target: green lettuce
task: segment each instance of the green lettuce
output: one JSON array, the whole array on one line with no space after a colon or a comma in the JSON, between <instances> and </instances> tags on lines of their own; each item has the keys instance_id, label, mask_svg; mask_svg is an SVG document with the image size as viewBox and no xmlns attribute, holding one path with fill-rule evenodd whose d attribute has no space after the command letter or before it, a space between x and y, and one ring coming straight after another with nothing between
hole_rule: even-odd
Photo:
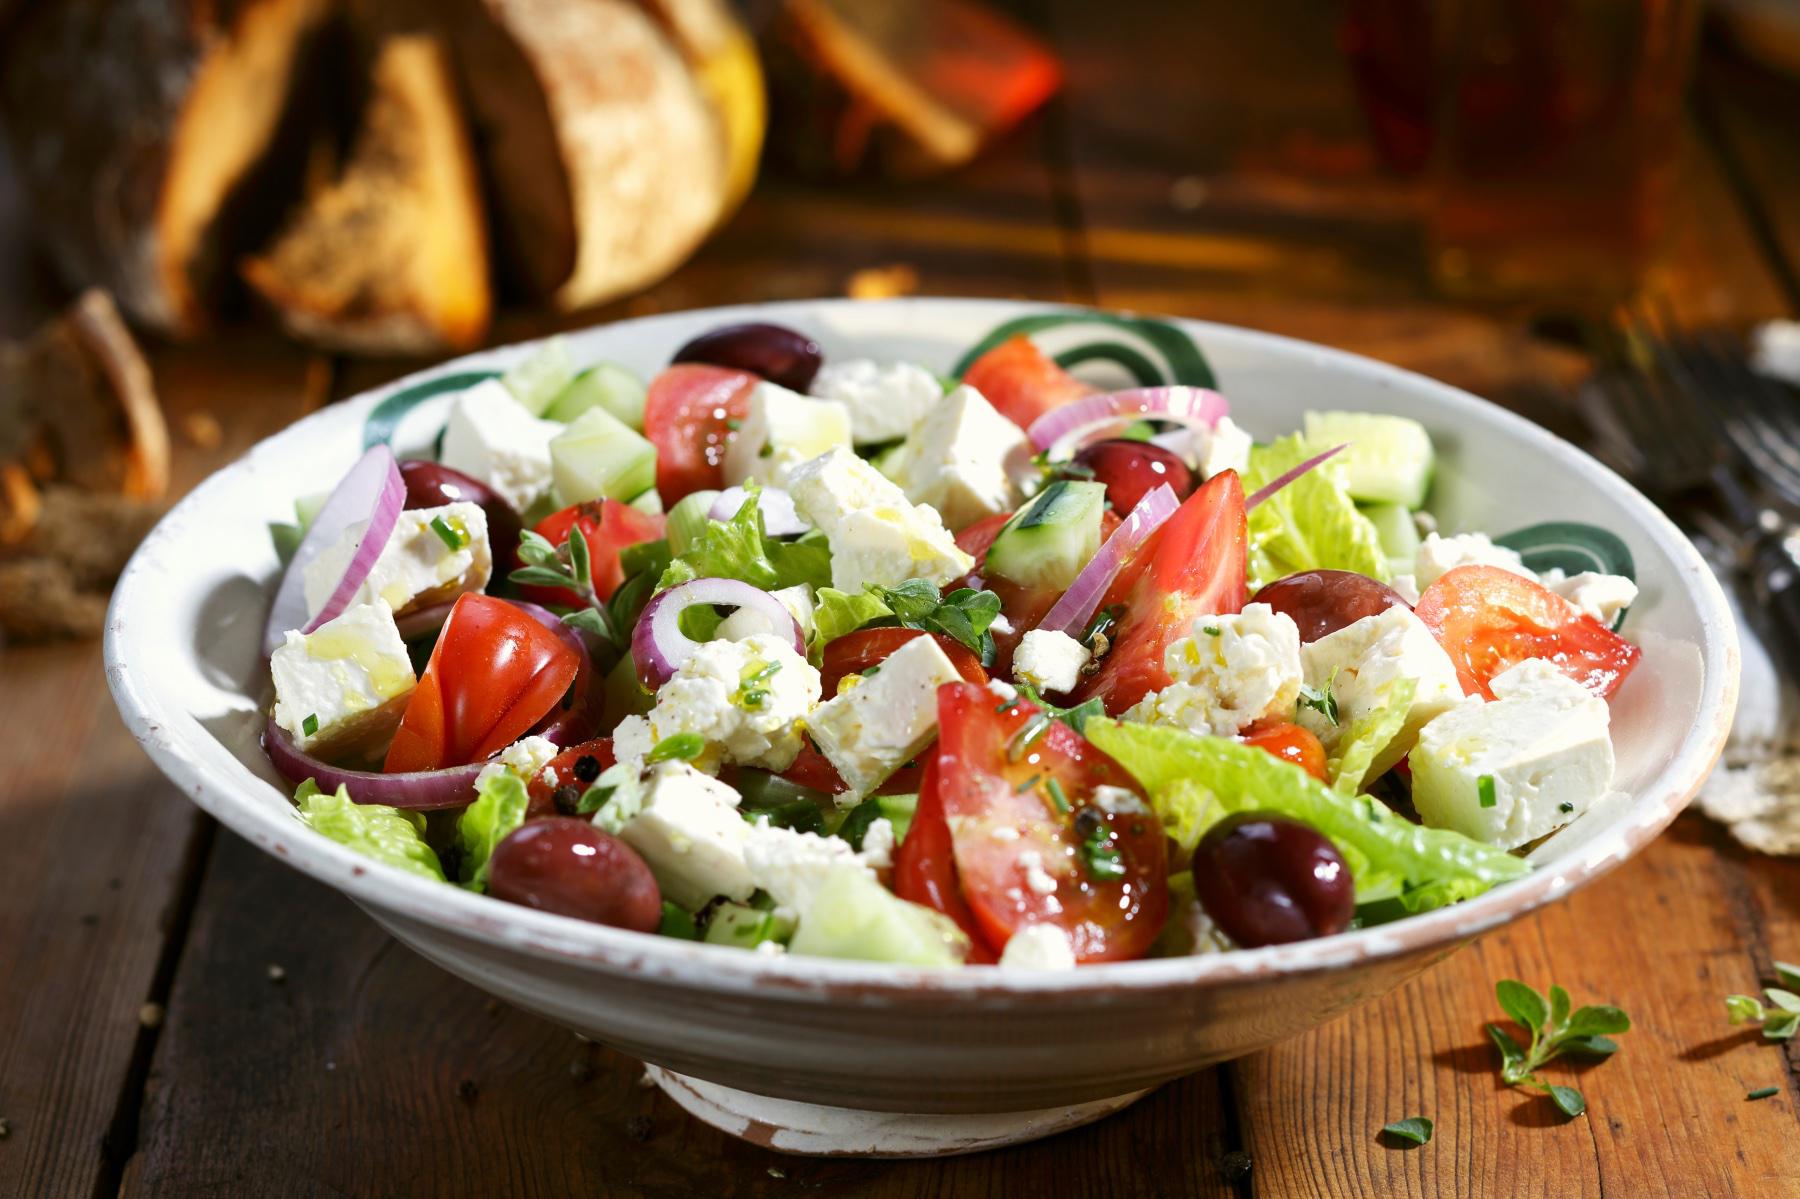
<instances>
[{"instance_id":1,"label":"green lettuce","mask_svg":"<svg viewBox=\"0 0 1800 1199\"><path fill-rule=\"evenodd\" d=\"M993 592L962 587L944 596L930 580L914 578L888 589L871 583L859 594L850 594L826 586L815 594L814 631L808 647L815 653L834 638L876 622L944 634L966 646L986 664L991 665L995 654L990 626L1001 610L1000 598Z\"/></svg>"},{"instance_id":2,"label":"green lettuce","mask_svg":"<svg viewBox=\"0 0 1800 1199\"><path fill-rule=\"evenodd\" d=\"M382 805L355 803L341 784L335 793L324 793L311 778L296 790L295 801L302 821L315 831L367 857L420 876L442 882L447 881L437 855L423 838L426 822L423 814Z\"/></svg>"},{"instance_id":3,"label":"green lettuce","mask_svg":"<svg viewBox=\"0 0 1800 1199\"><path fill-rule=\"evenodd\" d=\"M1416 826L1371 797L1347 795L1329 789L1299 767L1256 748L1223 738L1199 736L1181 729L1096 718L1087 722L1087 738L1126 768L1143 785L1170 835L1189 853L1212 823L1234 812L1253 810L1282 814L1311 826L1334 842L1352 872L1358 904L1394 900L1409 913L1425 910L1479 894L1496 884L1524 876L1530 868L1526 861L1453 831Z\"/></svg>"},{"instance_id":4,"label":"green lettuce","mask_svg":"<svg viewBox=\"0 0 1800 1199\"><path fill-rule=\"evenodd\" d=\"M739 579L770 591L805 583L819 589L828 586L831 580L830 550L821 536L812 533L795 541L782 541L767 536L758 503L757 489L752 485L744 504L730 520L708 522L682 554L674 558L659 580L658 591L701 576Z\"/></svg>"},{"instance_id":5,"label":"green lettuce","mask_svg":"<svg viewBox=\"0 0 1800 1199\"><path fill-rule=\"evenodd\" d=\"M1250 512L1247 521L1249 584L1252 591L1272 581L1300 571L1318 569L1342 569L1364 574L1385 582L1390 575L1375 525L1361 513L1341 483L1334 463L1328 461L1285 486ZM1296 433L1266 446L1253 446L1243 484L1247 492L1260 488L1318 452Z\"/></svg>"},{"instance_id":6,"label":"green lettuce","mask_svg":"<svg viewBox=\"0 0 1800 1199\"><path fill-rule=\"evenodd\" d=\"M461 885L470 891L486 892L491 856L500 843L523 823L530 799L524 780L511 769L503 769L494 772L478 784L476 800L463 810L456 823L456 843L461 855Z\"/></svg>"},{"instance_id":7,"label":"green lettuce","mask_svg":"<svg viewBox=\"0 0 1800 1199\"><path fill-rule=\"evenodd\" d=\"M1368 714L1345 729L1326 764L1333 791L1353 796L1362 789L1373 762L1401 731L1411 710L1417 687L1416 679L1401 677L1395 679L1382 689L1378 703Z\"/></svg>"},{"instance_id":8,"label":"green lettuce","mask_svg":"<svg viewBox=\"0 0 1800 1199\"><path fill-rule=\"evenodd\" d=\"M848 593L829 587L822 587L815 593L814 624L808 650L815 654L830 641L878 620L893 616L892 609L877 595L870 591Z\"/></svg>"}]
</instances>

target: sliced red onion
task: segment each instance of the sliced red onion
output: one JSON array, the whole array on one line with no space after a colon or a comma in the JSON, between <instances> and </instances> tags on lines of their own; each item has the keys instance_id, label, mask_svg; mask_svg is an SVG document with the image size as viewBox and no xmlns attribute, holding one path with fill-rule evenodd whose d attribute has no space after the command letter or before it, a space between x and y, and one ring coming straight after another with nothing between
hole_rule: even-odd
<instances>
[{"instance_id":1,"label":"sliced red onion","mask_svg":"<svg viewBox=\"0 0 1800 1199\"><path fill-rule=\"evenodd\" d=\"M528 735L543 736L562 749L575 745L596 736L602 718L605 696L603 681L595 666L590 648L583 634L546 608L527 601L508 601L556 633L579 655L580 662L567 707L559 703Z\"/></svg>"},{"instance_id":2,"label":"sliced red onion","mask_svg":"<svg viewBox=\"0 0 1800 1199\"><path fill-rule=\"evenodd\" d=\"M767 534L776 537L796 535L809 531L813 527L801 517L789 493L781 488L761 488L758 504ZM720 493L707 514L711 520L728 521L735 517L751 494L743 486L733 486Z\"/></svg>"},{"instance_id":3,"label":"sliced red onion","mask_svg":"<svg viewBox=\"0 0 1800 1199\"><path fill-rule=\"evenodd\" d=\"M271 716L266 723L263 744L267 755L279 773L296 786L310 777L328 793L344 785L355 802L419 810L462 807L475 800L474 781L486 763L475 763L432 771L394 774L348 769L332 765L301 750Z\"/></svg>"},{"instance_id":4,"label":"sliced red onion","mask_svg":"<svg viewBox=\"0 0 1800 1199\"><path fill-rule=\"evenodd\" d=\"M697 650L700 645L681 631L678 620L684 610L699 603L752 609L769 620L775 630L791 630L791 640L796 652L805 655L805 639L797 622L785 606L771 594L740 580L707 577L695 579L656 594L645 608L633 632L631 651L639 678L648 691L658 690Z\"/></svg>"},{"instance_id":5,"label":"sliced red onion","mask_svg":"<svg viewBox=\"0 0 1800 1199\"><path fill-rule=\"evenodd\" d=\"M350 469L320 509L281 578L265 629L264 654L272 654L290 630L312 631L342 612L369 572L390 537L405 503L405 485L392 452L385 444L370 448ZM319 614L309 619L303 583L306 567L338 540L351 525L368 522L348 568Z\"/></svg>"},{"instance_id":6,"label":"sliced red onion","mask_svg":"<svg viewBox=\"0 0 1800 1199\"><path fill-rule=\"evenodd\" d=\"M402 639L410 641L436 631L442 627L454 605L452 601L427 607L396 617L396 624Z\"/></svg>"},{"instance_id":7,"label":"sliced red onion","mask_svg":"<svg viewBox=\"0 0 1800 1199\"><path fill-rule=\"evenodd\" d=\"M1180 501L1167 483L1163 483L1145 495L1076 577L1070 587L1036 626L1047 631L1059 631L1078 637L1085 629L1109 586L1132 556L1156 530L1180 508Z\"/></svg>"},{"instance_id":8,"label":"sliced red onion","mask_svg":"<svg viewBox=\"0 0 1800 1199\"><path fill-rule=\"evenodd\" d=\"M1129 389L1083 398L1050 410L1031 424L1027 435L1034 446L1054 461L1068 456L1094 432L1111 430L1123 420L1142 416L1210 430L1230 411L1226 398L1214 390L1172 384L1168 386Z\"/></svg>"},{"instance_id":9,"label":"sliced red onion","mask_svg":"<svg viewBox=\"0 0 1800 1199\"><path fill-rule=\"evenodd\" d=\"M1320 453L1293 467L1247 497L1245 504L1246 513L1269 498L1301 477L1319 466L1336 454L1349 447L1347 442Z\"/></svg>"}]
</instances>

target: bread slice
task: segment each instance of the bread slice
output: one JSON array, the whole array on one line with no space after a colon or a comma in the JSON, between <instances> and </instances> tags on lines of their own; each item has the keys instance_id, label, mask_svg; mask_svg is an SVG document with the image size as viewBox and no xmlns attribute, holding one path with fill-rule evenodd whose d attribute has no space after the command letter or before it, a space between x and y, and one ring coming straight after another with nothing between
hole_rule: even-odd
<instances>
[{"instance_id":1,"label":"bread slice","mask_svg":"<svg viewBox=\"0 0 1800 1199\"><path fill-rule=\"evenodd\" d=\"M485 223L479 181L447 53L439 39L421 32L387 36L374 51L371 92L345 166L337 178L316 189L267 251L242 263L243 276L278 312L285 326L297 336L326 347L369 353L423 353L478 344L486 333L492 305Z\"/></svg>"}]
</instances>

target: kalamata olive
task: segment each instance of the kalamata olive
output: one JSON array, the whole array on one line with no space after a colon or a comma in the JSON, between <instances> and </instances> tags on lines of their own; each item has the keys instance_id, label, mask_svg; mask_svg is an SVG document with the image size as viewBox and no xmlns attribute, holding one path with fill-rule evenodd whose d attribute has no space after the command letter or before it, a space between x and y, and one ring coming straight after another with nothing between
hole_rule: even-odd
<instances>
[{"instance_id":1,"label":"kalamata olive","mask_svg":"<svg viewBox=\"0 0 1800 1199\"><path fill-rule=\"evenodd\" d=\"M1259 812L1239 812L1216 823L1202 839L1193 856L1192 875L1198 900L1215 923L1239 945L1248 947L1291 942L1340 932L1347 927L1354 911L1353 880L1343 858L1333 843L1308 825L1288 818Z\"/></svg>"},{"instance_id":2,"label":"kalamata olive","mask_svg":"<svg viewBox=\"0 0 1800 1199\"><path fill-rule=\"evenodd\" d=\"M405 507L409 509L433 508L456 502L471 502L482 508L487 520L489 542L497 576L503 576L517 566L516 556L523 524L520 516L509 503L481 481L447 466L426 460L408 459L398 464L406 490Z\"/></svg>"},{"instance_id":3,"label":"kalamata olive","mask_svg":"<svg viewBox=\"0 0 1800 1199\"><path fill-rule=\"evenodd\" d=\"M794 330L768 323L747 323L722 327L696 337L674 353L671 363L695 362L750 372L788 389L805 393L822 363L822 350L816 342Z\"/></svg>"},{"instance_id":4,"label":"kalamata olive","mask_svg":"<svg viewBox=\"0 0 1800 1199\"><path fill-rule=\"evenodd\" d=\"M490 858L489 892L496 897L536 909L646 933L660 927L661 894L649 867L631 847L583 819L557 816L527 821L501 841Z\"/></svg>"},{"instance_id":5,"label":"kalamata olive","mask_svg":"<svg viewBox=\"0 0 1800 1199\"><path fill-rule=\"evenodd\" d=\"M1390 587L1362 574L1339 570L1317 570L1297 573L1267 584L1252 598L1290 616L1298 626L1301 641L1309 644L1366 617L1375 615L1392 607L1409 607L1404 599Z\"/></svg>"},{"instance_id":6,"label":"kalamata olive","mask_svg":"<svg viewBox=\"0 0 1800 1199\"><path fill-rule=\"evenodd\" d=\"M1107 499L1120 516L1127 515L1144 495L1165 482L1170 486L1178 499L1185 499L1194 488L1193 473L1177 454L1163 447L1143 441L1118 439L1099 441L1086 446L1075 455L1073 462L1092 471L1094 479L1105 486Z\"/></svg>"}]
</instances>

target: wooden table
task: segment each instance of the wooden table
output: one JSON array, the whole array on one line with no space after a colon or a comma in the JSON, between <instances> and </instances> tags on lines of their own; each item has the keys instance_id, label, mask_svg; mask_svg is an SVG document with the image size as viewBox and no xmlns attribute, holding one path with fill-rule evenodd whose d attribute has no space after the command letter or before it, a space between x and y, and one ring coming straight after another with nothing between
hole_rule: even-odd
<instances>
[{"instance_id":1,"label":"wooden table","mask_svg":"<svg viewBox=\"0 0 1800 1199\"><path fill-rule=\"evenodd\" d=\"M1800 961L1800 862L1749 856L1715 826L1689 815L1637 859L1566 902L1490 936L1385 999L1279 1047L1169 1085L1124 1114L1046 1143L952 1161L889 1163L787 1159L712 1133L639 1084L639 1065L498 1003L397 947L346 901L217 829L159 777L117 721L93 645L8 650L0 660L0 1120L0 1196L556 1193L675 1195L874 1194L1705 1196L1799 1195L1800 1042L1776 1049L1723 1021L1723 995L1754 990L1775 957ZM841 294L858 268L904 264L925 294L1030 296L1203 316L1317 339L1437 375L1568 430L1567 387L1585 367L1580 354L1513 314L1442 304L1424 284L1412 191L1375 168L1328 20L1310 3L1148 5L1039 0L1024 9L1070 56L1068 96L969 172L914 188L826 188L772 180L695 260L649 294L584 320L734 301ZM1651 285L1693 318L1755 318L1800 310L1800 90L1711 53L1701 74L1670 256ZM195 413L217 416L227 436L210 448L178 434L183 486L303 412L402 369L313 356L244 330L212 345L155 348L154 368L180 431ZM1636 1022L1616 1060L1581 1074L1590 1114L1564 1123L1543 1100L1501 1088L1482 1028L1501 977L1565 984L1579 1001L1616 1001ZM47 299L15 200L0 170L0 328L16 333ZM1420 1113L1437 1122L1430 1146L1399 1151L1377 1140L1384 1122ZM513 320L501 341L544 327Z\"/></svg>"}]
</instances>

